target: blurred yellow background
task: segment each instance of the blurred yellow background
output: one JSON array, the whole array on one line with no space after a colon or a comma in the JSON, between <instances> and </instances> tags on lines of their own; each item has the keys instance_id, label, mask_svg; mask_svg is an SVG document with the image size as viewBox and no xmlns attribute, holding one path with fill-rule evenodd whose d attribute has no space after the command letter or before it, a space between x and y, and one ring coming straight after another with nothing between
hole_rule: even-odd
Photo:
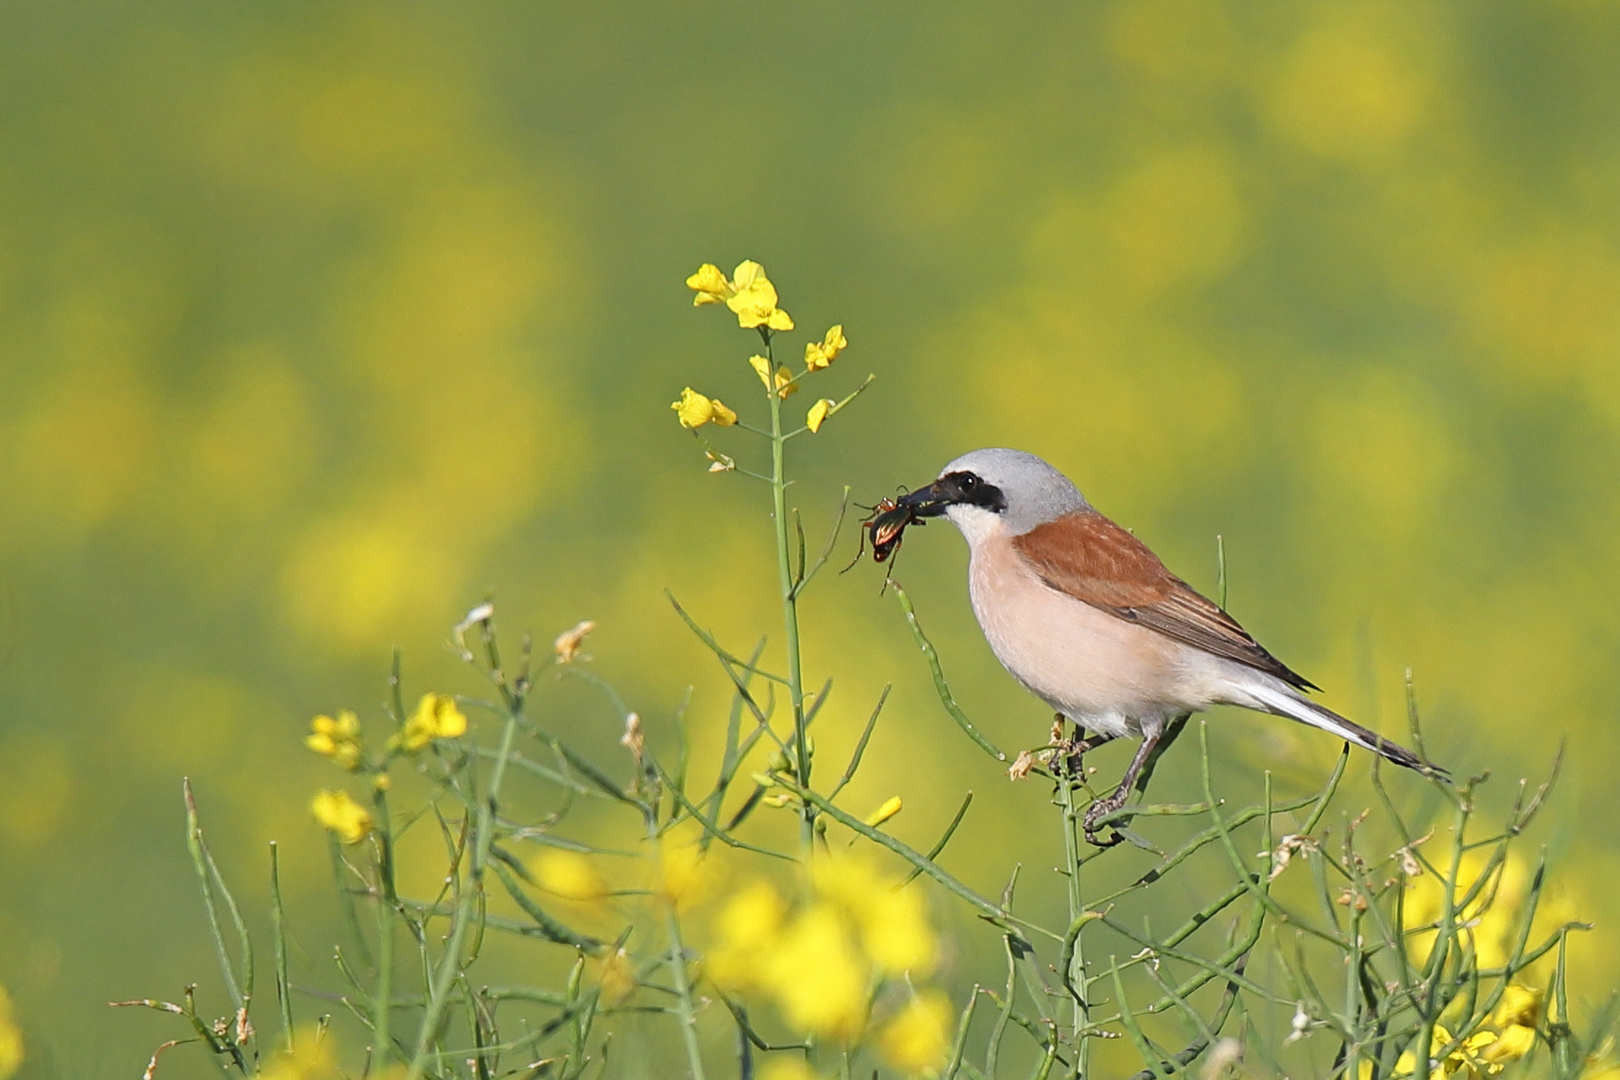
<instances>
[{"instance_id":1,"label":"blurred yellow background","mask_svg":"<svg viewBox=\"0 0 1620 1080\"><path fill-rule=\"evenodd\" d=\"M0 12L0 914L0 973L29 1046L23 1077L128 1077L177 1029L103 1004L216 978L181 835L180 776L193 777L213 843L244 899L261 909L267 841L282 840L289 897L314 966L335 912L308 797L330 768L299 745L310 715L350 705L376 717L395 643L413 689L473 690L441 644L463 611L493 593L505 627L549 636L587 616L601 623L589 649L660 739L688 683L699 747L713 747L728 699L717 668L669 611L664 586L737 649L779 629L764 491L733 475L713 476L667 406L687 383L758 415L749 336L691 302L681 280L701 262L763 261L806 339L841 321L853 344L825 378L829 397L876 372L869 393L792 451L812 535L824 529L844 483L868 504L974 446L1013 445L1047 456L1200 589L1214 588L1214 536L1225 536L1233 612L1284 660L1327 688L1327 704L1404 736L1403 669L1413 667L1434 755L1460 773L1539 774L1562 736L1575 748L1547 839L1598 932L1580 943L1590 996L1606 991L1620 948L1606 922L1620 878L1615 683L1620 627L1620 6L1602 0L1288 3L977 4L10 5ZM974 884L997 889L1013 859L1051 866L1057 837L1008 831L1045 793L1011 786L944 719L899 613L868 565L818 582L806 605L808 678L839 677L822 736L835 771L884 681L898 685L853 802L904 796L895 832L925 847L968 787L982 794L952 854ZM1040 744L1048 716L995 665L966 610L961 541L939 526L910 534L898 565L965 704L1003 746ZM1307 789L1339 745L1283 721L1232 714L1211 735L1225 762L1266 761ZM613 718L581 705L566 715L587 748L613 751ZM174 1054L163 1076L209 1075L200 1057Z\"/></svg>"}]
</instances>

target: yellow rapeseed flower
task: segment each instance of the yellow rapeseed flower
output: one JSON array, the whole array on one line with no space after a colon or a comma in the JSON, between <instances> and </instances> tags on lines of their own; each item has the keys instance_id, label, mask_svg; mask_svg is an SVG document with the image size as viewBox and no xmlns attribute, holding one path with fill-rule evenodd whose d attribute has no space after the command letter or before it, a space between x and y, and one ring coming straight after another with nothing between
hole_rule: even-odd
<instances>
[{"instance_id":1,"label":"yellow rapeseed flower","mask_svg":"<svg viewBox=\"0 0 1620 1080\"><path fill-rule=\"evenodd\" d=\"M854 1040L864 1027L871 976L868 964L849 936L842 914L829 903L817 903L796 917L761 963L761 977L773 992L790 1024L820 1036Z\"/></svg>"},{"instance_id":2,"label":"yellow rapeseed flower","mask_svg":"<svg viewBox=\"0 0 1620 1080\"><path fill-rule=\"evenodd\" d=\"M1496 1067L1491 1071L1498 1071L1506 1064L1524 1057L1534 1047L1537 1035L1535 1026L1508 1025L1492 1038L1479 1055L1486 1064Z\"/></svg>"},{"instance_id":3,"label":"yellow rapeseed flower","mask_svg":"<svg viewBox=\"0 0 1620 1080\"><path fill-rule=\"evenodd\" d=\"M1433 1028L1427 1074L1429 1080L1447 1080L1454 1077L1464 1077L1470 1080L1493 1076L1502 1071L1503 1065L1490 1059L1491 1049L1498 1041L1498 1035L1489 1031L1479 1031L1472 1035L1442 1061L1433 1058L1454 1038L1444 1026L1437 1024ZM1410 1048L1398 1057L1394 1074L1395 1078L1409 1078L1415 1075L1417 1059ZM1372 1073L1372 1061L1362 1060L1358 1072L1360 1080L1369 1080Z\"/></svg>"},{"instance_id":4,"label":"yellow rapeseed flower","mask_svg":"<svg viewBox=\"0 0 1620 1080\"><path fill-rule=\"evenodd\" d=\"M834 326L827 331L823 341L807 343L805 351L805 361L807 369L811 371L821 370L829 366L842 350L848 346L848 342L843 333L842 324Z\"/></svg>"},{"instance_id":5,"label":"yellow rapeseed flower","mask_svg":"<svg viewBox=\"0 0 1620 1080\"><path fill-rule=\"evenodd\" d=\"M716 265L706 263L701 265L697 272L687 278L685 284L695 290L694 306L699 306L724 302L734 291L733 287Z\"/></svg>"},{"instance_id":6,"label":"yellow rapeseed flower","mask_svg":"<svg viewBox=\"0 0 1620 1080\"><path fill-rule=\"evenodd\" d=\"M687 387L683 390L681 398L671 404L670 408L677 412L679 423L685 428L694 429L712 422L719 426L730 426L736 422L737 414L717 399L711 399Z\"/></svg>"},{"instance_id":7,"label":"yellow rapeseed flower","mask_svg":"<svg viewBox=\"0 0 1620 1080\"><path fill-rule=\"evenodd\" d=\"M402 732L392 738L389 743L413 754L437 739L458 737L466 732L468 724L466 716L460 711L452 696L429 693L422 696L412 716L408 719Z\"/></svg>"},{"instance_id":8,"label":"yellow rapeseed flower","mask_svg":"<svg viewBox=\"0 0 1620 1080\"><path fill-rule=\"evenodd\" d=\"M791 330L794 324L786 312L777 307L778 295L774 286L765 275L764 268L756 262L746 261L736 266L731 283L732 291L725 299L725 303L738 316L739 326L749 328L764 326L773 331Z\"/></svg>"},{"instance_id":9,"label":"yellow rapeseed flower","mask_svg":"<svg viewBox=\"0 0 1620 1080\"><path fill-rule=\"evenodd\" d=\"M1503 1065L1490 1057L1491 1053L1499 1038L1495 1032L1481 1029L1464 1040L1463 1044L1447 1057L1443 1068L1447 1075L1465 1077L1471 1080L1476 1078L1493 1076L1502 1071Z\"/></svg>"},{"instance_id":10,"label":"yellow rapeseed flower","mask_svg":"<svg viewBox=\"0 0 1620 1080\"><path fill-rule=\"evenodd\" d=\"M817 893L838 906L851 920L858 931L862 947L876 969L887 974L927 975L937 961L938 946L928 920L923 893L913 886L895 890L900 881L878 873L864 860L855 856L830 856L816 860L811 870Z\"/></svg>"},{"instance_id":11,"label":"yellow rapeseed flower","mask_svg":"<svg viewBox=\"0 0 1620 1080\"><path fill-rule=\"evenodd\" d=\"M719 942L708 958L707 972L717 985L735 992L749 991L757 985L762 966L785 920L787 906L775 888L765 880L757 880L732 893L713 922Z\"/></svg>"},{"instance_id":12,"label":"yellow rapeseed flower","mask_svg":"<svg viewBox=\"0 0 1620 1080\"><path fill-rule=\"evenodd\" d=\"M952 1015L949 1001L939 991L927 991L916 995L883 1028L879 1036L879 1048L885 1060L897 1070L908 1075L932 1075L944 1065L949 1046Z\"/></svg>"},{"instance_id":13,"label":"yellow rapeseed flower","mask_svg":"<svg viewBox=\"0 0 1620 1080\"><path fill-rule=\"evenodd\" d=\"M772 361L762 355L750 356L749 363L767 389L774 387L779 397L785 399L798 391L798 382L785 366L775 367L774 372Z\"/></svg>"},{"instance_id":14,"label":"yellow rapeseed flower","mask_svg":"<svg viewBox=\"0 0 1620 1080\"><path fill-rule=\"evenodd\" d=\"M720 871L696 843L682 843L666 839L659 852L656 869L656 892L675 905L677 911L683 911L704 899L718 882Z\"/></svg>"},{"instance_id":15,"label":"yellow rapeseed flower","mask_svg":"<svg viewBox=\"0 0 1620 1080\"><path fill-rule=\"evenodd\" d=\"M1529 987L1517 984L1510 984L1504 989L1503 994L1492 1014L1491 1021L1496 1027L1522 1026L1535 1027L1539 1021L1542 992L1539 988Z\"/></svg>"},{"instance_id":16,"label":"yellow rapeseed flower","mask_svg":"<svg viewBox=\"0 0 1620 1080\"><path fill-rule=\"evenodd\" d=\"M355 800L345 791L322 790L316 794L311 803L311 811L319 823L337 835L340 841L346 844L357 844L369 835L373 826L373 820L369 811Z\"/></svg>"},{"instance_id":17,"label":"yellow rapeseed flower","mask_svg":"<svg viewBox=\"0 0 1620 1080\"><path fill-rule=\"evenodd\" d=\"M360 766L362 759L359 719L353 711L341 710L335 719L326 715L318 715L311 720L311 732L304 740L306 746L316 753L328 758L349 771L354 771Z\"/></svg>"},{"instance_id":18,"label":"yellow rapeseed flower","mask_svg":"<svg viewBox=\"0 0 1620 1080\"><path fill-rule=\"evenodd\" d=\"M913 886L896 892L888 889L870 899L861 921L863 943L878 970L893 974L910 973L925 975L932 971L937 961L938 945L928 921L922 892Z\"/></svg>"},{"instance_id":19,"label":"yellow rapeseed flower","mask_svg":"<svg viewBox=\"0 0 1620 1080\"><path fill-rule=\"evenodd\" d=\"M1472 902L1461 906L1453 916L1464 937L1472 940L1480 967L1501 967L1513 952L1523 907L1530 883L1530 873L1523 860L1511 854L1492 871L1487 853L1475 850L1462 856L1454 891L1458 903L1489 872L1490 876ZM1437 931L1414 929L1438 921L1443 911L1445 884L1433 875L1426 874L1405 884L1404 922L1412 931L1407 938L1407 950L1416 959L1423 959L1432 947Z\"/></svg>"},{"instance_id":20,"label":"yellow rapeseed flower","mask_svg":"<svg viewBox=\"0 0 1620 1080\"><path fill-rule=\"evenodd\" d=\"M24 1047L21 1029L13 1019L11 1002L3 986L0 986L0 1080L6 1080L19 1069L24 1059Z\"/></svg>"},{"instance_id":21,"label":"yellow rapeseed flower","mask_svg":"<svg viewBox=\"0 0 1620 1080\"><path fill-rule=\"evenodd\" d=\"M836 403L829 399L821 399L814 403L808 411L805 424L812 433L817 433L827 417L830 415L830 411Z\"/></svg>"},{"instance_id":22,"label":"yellow rapeseed flower","mask_svg":"<svg viewBox=\"0 0 1620 1080\"><path fill-rule=\"evenodd\" d=\"M308 1028L300 1031L293 1051L275 1053L257 1075L260 1080L339 1080L343 1075L329 1049L328 1042L316 1029Z\"/></svg>"},{"instance_id":23,"label":"yellow rapeseed flower","mask_svg":"<svg viewBox=\"0 0 1620 1080\"><path fill-rule=\"evenodd\" d=\"M577 852L549 849L540 854L534 861L532 871L540 889L564 899L579 901L595 901L607 896L611 890L591 859Z\"/></svg>"},{"instance_id":24,"label":"yellow rapeseed flower","mask_svg":"<svg viewBox=\"0 0 1620 1080\"><path fill-rule=\"evenodd\" d=\"M1539 989L1511 983L1505 990L1489 1021L1498 1031L1478 1033L1468 1041L1470 1064L1476 1071L1491 1074L1501 1071L1506 1065L1523 1057L1533 1049L1537 1036L1542 994Z\"/></svg>"},{"instance_id":25,"label":"yellow rapeseed flower","mask_svg":"<svg viewBox=\"0 0 1620 1080\"><path fill-rule=\"evenodd\" d=\"M750 357L748 362L758 376L763 386L770 390L773 381L772 368L772 363L767 357L757 354Z\"/></svg>"},{"instance_id":26,"label":"yellow rapeseed flower","mask_svg":"<svg viewBox=\"0 0 1620 1080\"><path fill-rule=\"evenodd\" d=\"M711 399L696 392L691 387L686 387L678 400L672 403L670 407L677 412L679 424L689 429L700 427L709 422L713 415L713 403Z\"/></svg>"},{"instance_id":27,"label":"yellow rapeseed flower","mask_svg":"<svg viewBox=\"0 0 1620 1080\"><path fill-rule=\"evenodd\" d=\"M1411 1077L1415 1075L1416 1059L1411 1049L1407 1049L1400 1054L1397 1060L1394 1076L1399 1077ZM1433 1029L1430 1048L1430 1055L1436 1054L1451 1041L1452 1036L1443 1026L1436 1024ZM1431 1055L1427 1075L1430 1080L1443 1080L1449 1071L1443 1063L1435 1063ZM1364 1060L1361 1067L1362 1080L1371 1076L1372 1062Z\"/></svg>"}]
</instances>

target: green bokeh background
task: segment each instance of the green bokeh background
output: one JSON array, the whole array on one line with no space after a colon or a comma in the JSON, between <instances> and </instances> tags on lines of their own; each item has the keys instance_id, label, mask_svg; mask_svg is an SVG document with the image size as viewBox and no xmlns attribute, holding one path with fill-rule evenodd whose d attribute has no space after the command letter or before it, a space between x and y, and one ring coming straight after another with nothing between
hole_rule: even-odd
<instances>
[{"instance_id":1,"label":"green bokeh background","mask_svg":"<svg viewBox=\"0 0 1620 1080\"><path fill-rule=\"evenodd\" d=\"M331 905L323 846L306 804L331 769L298 745L310 714L381 701L391 646L402 646L412 689L472 690L441 644L460 613L493 592L506 626L549 636L585 616L601 623L589 651L657 731L690 683L699 747L713 747L727 698L719 672L668 610L666 585L738 648L779 629L764 491L736 476L714 476L667 406L687 383L758 415L750 341L713 308L694 312L681 281L699 262L763 261L806 339L841 321L853 345L794 409L878 375L868 395L794 448L798 500L819 531L846 483L867 503L977 445L1014 445L1047 456L1198 587L1214 587L1214 536L1227 543L1233 612L1342 710L1400 735L1404 668L1414 669L1437 759L1510 779L1544 769L1560 736L1575 747L1552 835L1568 901L1599 924L1575 964L1593 996L1609 986L1620 945L1606 927L1620 873L1615 677L1620 639L1620 7L1608 2L979 4L7 5L0 15L0 967L30 1042L24 1077L131 1077L169 1030L156 1018L103 1006L214 977L180 829L179 777L193 776L222 863L257 901L267 841L282 840L289 897L316 958ZM870 565L819 585L806 614L811 676L838 675L822 744L840 761L884 681L898 687L852 805L903 795L895 832L925 847L967 787L983 795L953 854L966 878L994 889L1012 860L1049 867L1057 841L1020 825L1044 794L1008 784L944 720L895 605ZM936 527L910 536L899 565L967 706L1002 744L1040 743L1048 717L1001 672L970 621L958 538ZM1302 789L1334 757L1336 742L1280 721L1230 714L1211 735L1222 762L1266 762ZM579 707L580 739L612 751L611 717ZM162 1076L206 1075L176 1052Z\"/></svg>"}]
</instances>

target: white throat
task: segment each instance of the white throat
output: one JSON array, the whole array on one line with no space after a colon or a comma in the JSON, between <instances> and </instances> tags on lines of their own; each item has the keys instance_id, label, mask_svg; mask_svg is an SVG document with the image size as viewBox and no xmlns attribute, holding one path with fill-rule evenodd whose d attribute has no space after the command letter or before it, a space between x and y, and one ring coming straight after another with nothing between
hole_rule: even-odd
<instances>
[{"instance_id":1,"label":"white throat","mask_svg":"<svg viewBox=\"0 0 1620 1080\"><path fill-rule=\"evenodd\" d=\"M946 515L958 528L966 539L971 551L975 551L987 540L1004 532L1005 524L1001 515L981 507L968 504L953 504L946 509Z\"/></svg>"}]
</instances>

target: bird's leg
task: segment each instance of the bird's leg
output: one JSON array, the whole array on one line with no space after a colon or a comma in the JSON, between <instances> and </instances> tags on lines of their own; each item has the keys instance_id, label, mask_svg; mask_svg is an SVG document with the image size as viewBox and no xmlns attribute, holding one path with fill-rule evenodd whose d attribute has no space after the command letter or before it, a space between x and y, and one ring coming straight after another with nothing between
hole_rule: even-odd
<instances>
[{"instance_id":1,"label":"bird's leg","mask_svg":"<svg viewBox=\"0 0 1620 1080\"><path fill-rule=\"evenodd\" d=\"M1087 842L1097 846L1109 846L1119 842L1119 838L1106 842L1100 841L1096 835L1097 822L1103 817L1119 809L1130 795L1138 775L1159 742L1163 732L1156 732L1146 736L1117 788L1107 797L1095 800L1088 808L1083 819L1084 834Z\"/></svg>"}]
</instances>

